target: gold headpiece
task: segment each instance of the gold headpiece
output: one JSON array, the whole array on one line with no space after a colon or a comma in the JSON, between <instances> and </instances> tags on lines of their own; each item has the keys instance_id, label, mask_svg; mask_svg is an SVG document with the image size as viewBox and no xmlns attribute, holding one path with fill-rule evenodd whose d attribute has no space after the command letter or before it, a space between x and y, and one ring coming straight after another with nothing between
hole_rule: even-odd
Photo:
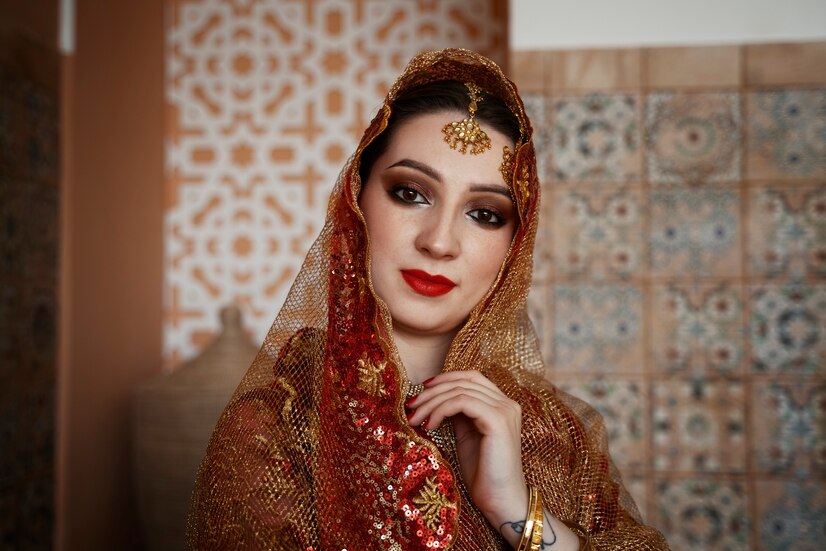
<instances>
[{"instance_id":1,"label":"gold headpiece","mask_svg":"<svg viewBox=\"0 0 826 551\"><path fill-rule=\"evenodd\" d=\"M503 160L500 166L500 171L506 184L510 187L513 179L514 158L514 154L507 145L503 147Z\"/></svg>"},{"instance_id":2,"label":"gold headpiece","mask_svg":"<svg viewBox=\"0 0 826 551\"><path fill-rule=\"evenodd\" d=\"M515 151L511 151L508 146L503 146L503 160L500 166L500 171L504 179L507 186L511 189L515 197L517 192L523 201L528 199L530 196L529 174L525 165L522 166L522 173L515 179L514 166L516 154L522 144L518 141L515 146Z\"/></svg>"},{"instance_id":3,"label":"gold headpiece","mask_svg":"<svg viewBox=\"0 0 826 551\"><path fill-rule=\"evenodd\" d=\"M468 108L469 116L461 121L455 121L443 126L444 140L453 149L458 149L461 153L465 153L470 146L470 153L475 155L491 148L491 141L487 134L480 128L475 119L475 115L477 108L477 103L483 99L478 96L482 89L471 83L466 83L469 95L469 103Z\"/></svg>"}]
</instances>

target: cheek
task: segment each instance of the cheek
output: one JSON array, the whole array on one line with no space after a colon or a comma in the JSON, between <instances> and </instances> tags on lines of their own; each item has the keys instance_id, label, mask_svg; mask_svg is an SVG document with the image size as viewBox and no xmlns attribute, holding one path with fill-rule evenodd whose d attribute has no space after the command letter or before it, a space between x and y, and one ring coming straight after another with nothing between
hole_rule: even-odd
<instances>
[{"instance_id":1,"label":"cheek","mask_svg":"<svg viewBox=\"0 0 826 551\"><path fill-rule=\"evenodd\" d=\"M369 242L371 261L371 273L374 283L380 284L380 275L383 270L391 266L394 253L398 248L398 241L399 229L395 218L387 215L389 206L384 191L374 187L366 189L361 198L359 203L366 222Z\"/></svg>"},{"instance_id":2,"label":"cheek","mask_svg":"<svg viewBox=\"0 0 826 551\"><path fill-rule=\"evenodd\" d=\"M485 293L494 282L499 271L506 257L510 244L510 232L503 232L502 235L491 236L491 239L484 239L477 242L473 256L474 258L474 271L480 275L485 274L480 279L480 285Z\"/></svg>"}]
</instances>

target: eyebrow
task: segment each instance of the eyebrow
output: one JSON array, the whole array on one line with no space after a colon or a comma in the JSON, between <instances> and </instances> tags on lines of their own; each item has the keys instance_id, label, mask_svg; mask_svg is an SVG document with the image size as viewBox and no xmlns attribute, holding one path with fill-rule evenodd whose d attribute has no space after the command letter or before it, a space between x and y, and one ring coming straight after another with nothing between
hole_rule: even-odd
<instances>
[{"instance_id":1,"label":"eyebrow","mask_svg":"<svg viewBox=\"0 0 826 551\"><path fill-rule=\"evenodd\" d=\"M403 167L410 168L421 172L432 179L440 183L444 182L441 173L432 167L422 162L406 158L398 161L386 168ZM469 191L476 192L490 192L499 194L511 199L511 193L507 187L493 184L472 184Z\"/></svg>"}]
</instances>

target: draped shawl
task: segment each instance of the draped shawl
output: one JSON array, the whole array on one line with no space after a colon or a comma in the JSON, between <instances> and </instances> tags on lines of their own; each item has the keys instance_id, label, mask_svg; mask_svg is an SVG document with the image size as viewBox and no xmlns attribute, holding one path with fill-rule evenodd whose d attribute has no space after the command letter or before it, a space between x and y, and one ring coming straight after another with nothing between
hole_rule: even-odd
<instances>
[{"instance_id":1,"label":"draped shawl","mask_svg":"<svg viewBox=\"0 0 826 551\"><path fill-rule=\"evenodd\" d=\"M520 222L494 284L472 312L449 348L443 371L478 369L522 408L522 460L526 481L540 490L546 508L558 518L579 524L592 535L595 549L635 550L668 548L659 532L640 523L639 514L608 455L604 423L592 408L555 388L543 378L544 364L526 307L540 194L531 126L515 86L491 60L467 50L451 49L417 55L397 80L339 177L328 204L326 220L260 350L216 426L198 476L188 530L188 544L192 549L411 550L434 549L507 549L507 545L472 502L462 481L449 422L433 434L408 425L403 404L410 385L393 341L390 314L371 286L368 234L358 200L360 188L359 165L363 149L386 128L394 99L411 87L438 80L469 82L502 99L519 120L522 137L516 145L508 179Z\"/></svg>"}]
</instances>

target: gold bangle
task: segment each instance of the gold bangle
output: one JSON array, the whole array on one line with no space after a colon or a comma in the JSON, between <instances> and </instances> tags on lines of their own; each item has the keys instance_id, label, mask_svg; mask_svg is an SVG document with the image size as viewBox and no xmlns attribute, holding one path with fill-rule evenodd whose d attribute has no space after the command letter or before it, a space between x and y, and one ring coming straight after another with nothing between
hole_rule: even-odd
<instances>
[{"instance_id":1,"label":"gold bangle","mask_svg":"<svg viewBox=\"0 0 826 551\"><path fill-rule=\"evenodd\" d=\"M586 529L580 525L572 521L563 521L561 522L568 527L579 539L580 543L579 547L579 551L591 551L591 539Z\"/></svg>"},{"instance_id":2,"label":"gold bangle","mask_svg":"<svg viewBox=\"0 0 826 551\"><path fill-rule=\"evenodd\" d=\"M529 485L529 502L522 534L519 543L517 547L517 551L528 551L530 547L534 525L533 514L536 498L538 495L538 491L533 487Z\"/></svg>"},{"instance_id":3,"label":"gold bangle","mask_svg":"<svg viewBox=\"0 0 826 551\"><path fill-rule=\"evenodd\" d=\"M517 551L539 551L541 547L542 537L544 512L543 508L542 499L537 488L529 486L529 503L524 528L519 543L517 547Z\"/></svg>"},{"instance_id":4,"label":"gold bangle","mask_svg":"<svg viewBox=\"0 0 826 551\"><path fill-rule=\"evenodd\" d=\"M531 538L530 551L540 551L542 542L543 528L544 512L541 494L534 487L535 494L536 494L534 502L533 517L534 524Z\"/></svg>"}]
</instances>

